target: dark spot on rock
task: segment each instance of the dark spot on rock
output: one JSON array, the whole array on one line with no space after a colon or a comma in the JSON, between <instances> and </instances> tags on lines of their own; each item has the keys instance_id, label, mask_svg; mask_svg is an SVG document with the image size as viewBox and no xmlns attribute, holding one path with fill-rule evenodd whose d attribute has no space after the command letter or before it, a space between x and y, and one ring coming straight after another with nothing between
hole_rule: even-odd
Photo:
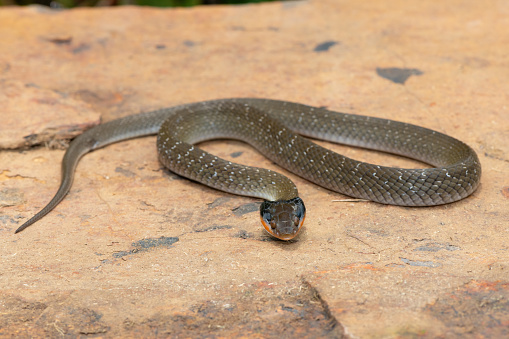
<instances>
[{"instance_id":1,"label":"dark spot on rock","mask_svg":"<svg viewBox=\"0 0 509 339\"><path fill-rule=\"evenodd\" d=\"M130 178L135 176L135 174L131 171L124 169L120 167L116 167L115 170L116 173L119 173L125 176Z\"/></svg>"},{"instance_id":2,"label":"dark spot on rock","mask_svg":"<svg viewBox=\"0 0 509 339\"><path fill-rule=\"evenodd\" d=\"M233 209L232 212L237 216L242 216L242 215L256 211L258 211L260 207L260 203L247 203L249 204L245 204Z\"/></svg>"},{"instance_id":3,"label":"dark spot on rock","mask_svg":"<svg viewBox=\"0 0 509 339\"><path fill-rule=\"evenodd\" d=\"M214 208L222 205L226 203L232 199L228 197L221 197L216 199L211 203L207 204L207 205L209 209L213 209Z\"/></svg>"},{"instance_id":4,"label":"dark spot on rock","mask_svg":"<svg viewBox=\"0 0 509 339\"><path fill-rule=\"evenodd\" d=\"M253 235L250 233L244 230L240 230L240 231L232 236L235 238L239 238L244 239L253 238Z\"/></svg>"},{"instance_id":5,"label":"dark spot on rock","mask_svg":"<svg viewBox=\"0 0 509 339\"><path fill-rule=\"evenodd\" d=\"M331 47L338 44L338 43L339 42L330 40L331 41L326 41L317 45L314 49L314 52L324 52L328 51Z\"/></svg>"},{"instance_id":6,"label":"dark spot on rock","mask_svg":"<svg viewBox=\"0 0 509 339\"><path fill-rule=\"evenodd\" d=\"M157 238L153 238L143 239L133 243L132 245L134 248L128 251L121 251L117 252L112 255L115 258L121 258L125 256L130 255L148 250L155 247L163 247L170 248L175 242L179 241L179 237L163 237Z\"/></svg>"},{"instance_id":7,"label":"dark spot on rock","mask_svg":"<svg viewBox=\"0 0 509 339\"><path fill-rule=\"evenodd\" d=\"M226 229L232 229L233 227L234 226L226 225L214 225L216 226L211 226L201 229L195 229L195 232L205 232L217 230Z\"/></svg>"},{"instance_id":8,"label":"dark spot on rock","mask_svg":"<svg viewBox=\"0 0 509 339\"><path fill-rule=\"evenodd\" d=\"M404 84L409 77L413 75L421 75L424 73L418 69L400 68L376 68L377 74L381 77L389 80L395 83Z\"/></svg>"},{"instance_id":9,"label":"dark spot on rock","mask_svg":"<svg viewBox=\"0 0 509 339\"><path fill-rule=\"evenodd\" d=\"M48 41L53 43L57 45L67 45L71 43L72 41L72 37L68 36L70 37L59 37L51 38L47 39Z\"/></svg>"},{"instance_id":10,"label":"dark spot on rock","mask_svg":"<svg viewBox=\"0 0 509 339\"><path fill-rule=\"evenodd\" d=\"M80 45L72 49L72 53L74 54L78 54L88 50L91 49L91 46L87 44L80 44Z\"/></svg>"},{"instance_id":11,"label":"dark spot on rock","mask_svg":"<svg viewBox=\"0 0 509 339\"><path fill-rule=\"evenodd\" d=\"M441 250L445 250L452 251L460 250L460 247L448 244L432 243L428 243L428 244L416 248L414 251L422 251L437 252Z\"/></svg>"},{"instance_id":12,"label":"dark spot on rock","mask_svg":"<svg viewBox=\"0 0 509 339\"><path fill-rule=\"evenodd\" d=\"M163 237L165 236L158 238L153 238L143 239L133 243L132 246L142 249L148 249L154 247L167 247L167 248L171 247L171 245L179 240L179 238L175 237Z\"/></svg>"},{"instance_id":13,"label":"dark spot on rock","mask_svg":"<svg viewBox=\"0 0 509 339\"><path fill-rule=\"evenodd\" d=\"M411 260L404 258L400 258L404 263L409 265L412 266L421 266L434 268L442 266L440 263L436 263L431 261L417 261Z\"/></svg>"}]
</instances>

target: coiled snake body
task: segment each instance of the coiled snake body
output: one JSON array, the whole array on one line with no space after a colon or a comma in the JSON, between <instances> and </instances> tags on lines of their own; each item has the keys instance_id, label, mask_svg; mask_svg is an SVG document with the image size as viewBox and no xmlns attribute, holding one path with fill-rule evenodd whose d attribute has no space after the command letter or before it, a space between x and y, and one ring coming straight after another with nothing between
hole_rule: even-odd
<instances>
[{"instance_id":1,"label":"coiled snake body","mask_svg":"<svg viewBox=\"0 0 509 339\"><path fill-rule=\"evenodd\" d=\"M115 142L157 133L157 147L160 161L173 172L211 187L235 194L264 198L260 211L263 226L273 236L285 240L295 237L302 225L305 215L305 208L292 181L279 173L265 169L250 167L223 160L193 145L202 141L217 138L229 138L241 140L250 144L275 163L319 185L346 195L386 204L405 206L430 206L450 203L464 198L474 192L480 181L481 167L476 153L464 143L441 133L413 125L389 120L335 112L324 109L283 101L247 98L243 99L223 99L194 103L121 118L92 128L73 140L62 161L62 179L59 189L53 198L43 209L17 229L16 234L45 216L62 200L70 189L77 163L85 153ZM323 148L298 134L318 139L398 154L428 163L436 167L421 169L404 169L379 166L357 161Z\"/></svg>"}]
</instances>

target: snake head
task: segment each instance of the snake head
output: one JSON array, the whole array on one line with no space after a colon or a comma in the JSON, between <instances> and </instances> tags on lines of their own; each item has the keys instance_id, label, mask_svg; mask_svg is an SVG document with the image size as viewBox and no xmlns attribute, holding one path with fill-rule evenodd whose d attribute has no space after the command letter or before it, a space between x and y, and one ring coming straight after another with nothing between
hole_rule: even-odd
<instances>
[{"instance_id":1,"label":"snake head","mask_svg":"<svg viewBox=\"0 0 509 339\"><path fill-rule=\"evenodd\" d=\"M305 217L305 207L303 201L298 197L289 200L265 201L260 205L260 214L262 223L267 232L278 239L285 240L289 240L295 237L302 227Z\"/></svg>"}]
</instances>

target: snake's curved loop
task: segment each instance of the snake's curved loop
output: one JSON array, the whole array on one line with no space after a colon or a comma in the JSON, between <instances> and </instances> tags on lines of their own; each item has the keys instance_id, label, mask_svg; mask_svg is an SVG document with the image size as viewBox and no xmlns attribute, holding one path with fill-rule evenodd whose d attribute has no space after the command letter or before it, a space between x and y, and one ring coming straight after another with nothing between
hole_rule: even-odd
<instances>
[{"instance_id":1,"label":"snake's curved loop","mask_svg":"<svg viewBox=\"0 0 509 339\"><path fill-rule=\"evenodd\" d=\"M465 198L475 191L480 181L481 167L476 153L467 145L456 139L432 130L395 121L341 113L284 101L245 98L213 100L184 105L118 119L92 128L73 140L62 161L62 181L59 189L48 205L17 229L17 233L39 220L53 209L65 196L71 187L76 166L81 156L90 151L121 140L158 133L158 148L160 160L173 171L212 187L236 194L259 197L276 203L263 203L261 210L262 223L269 233L286 241L297 234L304 219L305 208L294 184L286 177L269 170L253 168L225 161L203 151L191 144L214 138L233 138L247 141L270 159L285 168L319 185L340 193L381 203L405 206L431 206L449 203ZM359 162L328 150L294 133L319 139L398 154L431 164L434 168L414 169L392 168ZM276 220L281 221L281 226L276 225Z\"/></svg>"}]
</instances>

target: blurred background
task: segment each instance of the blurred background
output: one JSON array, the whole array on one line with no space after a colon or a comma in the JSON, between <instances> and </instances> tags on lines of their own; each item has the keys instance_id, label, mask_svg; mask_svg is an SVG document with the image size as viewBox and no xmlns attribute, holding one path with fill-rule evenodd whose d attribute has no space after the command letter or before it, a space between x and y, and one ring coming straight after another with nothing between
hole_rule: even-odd
<instances>
[{"instance_id":1,"label":"blurred background","mask_svg":"<svg viewBox=\"0 0 509 339\"><path fill-rule=\"evenodd\" d=\"M132 5L163 7L188 7L200 5L234 4L256 3L276 1L278 0L0 0L0 6L11 6L36 4L48 6L54 8L67 8L89 6L109 6Z\"/></svg>"}]
</instances>

